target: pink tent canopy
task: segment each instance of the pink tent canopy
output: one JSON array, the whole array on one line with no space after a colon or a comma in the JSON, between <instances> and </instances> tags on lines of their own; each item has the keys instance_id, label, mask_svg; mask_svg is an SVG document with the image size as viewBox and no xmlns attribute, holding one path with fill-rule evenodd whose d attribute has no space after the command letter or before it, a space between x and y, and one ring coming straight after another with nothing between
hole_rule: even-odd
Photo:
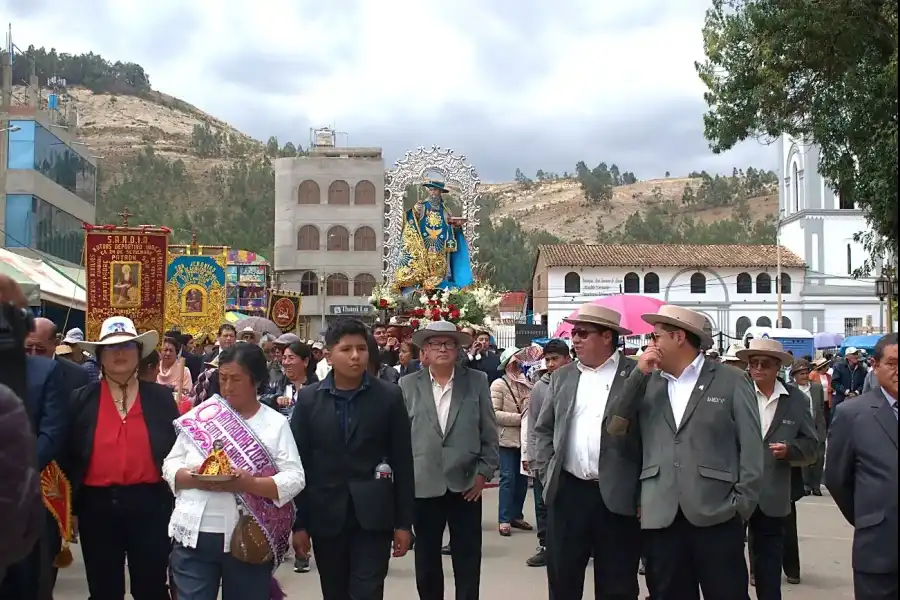
<instances>
[{"instance_id":1,"label":"pink tent canopy","mask_svg":"<svg viewBox=\"0 0 900 600\"><path fill-rule=\"evenodd\" d=\"M649 313L656 313L659 307L667 303L647 296L629 294L601 297L591 303L617 311L621 316L621 326L631 330L634 335L650 334L654 328L641 319L641 315ZM562 321L554 333L553 337L562 338L570 338L572 325ZM569 318L574 317L578 311L570 313Z\"/></svg>"}]
</instances>

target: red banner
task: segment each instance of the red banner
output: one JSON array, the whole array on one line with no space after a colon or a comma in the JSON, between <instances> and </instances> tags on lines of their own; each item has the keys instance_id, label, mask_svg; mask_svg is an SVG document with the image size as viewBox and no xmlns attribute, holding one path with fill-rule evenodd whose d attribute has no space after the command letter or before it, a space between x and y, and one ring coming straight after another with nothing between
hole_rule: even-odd
<instances>
[{"instance_id":1,"label":"red banner","mask_svg":"<svg viewBox=\"0 0 900 600\"><path fill-rule=\"evenodd\" d=\"M139 333L152 330L162 333L164 329L165 276L167 263L168 229L113 227L89 229L86 234L86 278L87 292L86 339L90 341L97 340L102 322L110 316L124 316L132 319Z\"/></svg>"}]
</instances>

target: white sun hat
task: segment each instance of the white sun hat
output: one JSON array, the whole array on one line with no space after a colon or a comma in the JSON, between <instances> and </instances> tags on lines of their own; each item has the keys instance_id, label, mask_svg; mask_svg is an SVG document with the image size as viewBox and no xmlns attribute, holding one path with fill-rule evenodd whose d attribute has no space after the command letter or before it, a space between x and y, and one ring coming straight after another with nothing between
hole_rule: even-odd
<instances>
[{"instance_id":1,"label":"white sun hat","mask_svg":"<svg viewBox=\"0 0 900 600\"><path fill-rule=\"evenodd\" d=\"M148 331L138 335L133 321L127 317L119 316L114 316L106 319L102 324L98 341L91 342L79 342L79 348L92 355L96 355L98 348L130 342L138 343L141 347L141 358L145 358L155 350L159 342L159 334L155 331Z\"/></svg>"}]
</instances>

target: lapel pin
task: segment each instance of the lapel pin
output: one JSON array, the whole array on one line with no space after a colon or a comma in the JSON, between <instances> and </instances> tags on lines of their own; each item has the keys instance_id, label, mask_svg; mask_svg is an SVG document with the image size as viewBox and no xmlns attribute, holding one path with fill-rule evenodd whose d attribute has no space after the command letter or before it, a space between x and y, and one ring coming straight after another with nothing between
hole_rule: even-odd
<instances>
[{"instance_id":1,"label":"lapel pin","mask_svg":"<svg viewBox=\"0 0 900 600\"><path fill-rule=\"evenodd\" d=\"M704 390L704 387L704 386L702 385L698 386L698 388L701 392L702 391Z\"/></svg>"},{"instance_id":2,"label":"lapel pin","mask_svg":"<svg viewBox=\"0 0 900 600\"><path fill-rule=\"evenodd\" d=\"M619 376L621 377L625 377L626 373L624 370L622 372L621 370Z\"/></svg>"}]
</instances>

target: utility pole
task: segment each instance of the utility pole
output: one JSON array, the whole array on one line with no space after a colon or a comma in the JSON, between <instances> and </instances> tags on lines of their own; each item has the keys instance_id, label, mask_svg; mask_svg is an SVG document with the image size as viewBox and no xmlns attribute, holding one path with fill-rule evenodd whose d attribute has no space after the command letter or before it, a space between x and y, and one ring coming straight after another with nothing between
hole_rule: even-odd
<instances>
[{"instance_id":1,"label":"utility pole","mask_svg":"<svg viewBox=\"0 0 900 600\"><path fill-rule=\"evenodd\" d=\"M780 240L781 215L780 214L776 225L776 279L777 301L777 310L776 327L782 327L782 255Z\"/></svg>"}]
</instances>

